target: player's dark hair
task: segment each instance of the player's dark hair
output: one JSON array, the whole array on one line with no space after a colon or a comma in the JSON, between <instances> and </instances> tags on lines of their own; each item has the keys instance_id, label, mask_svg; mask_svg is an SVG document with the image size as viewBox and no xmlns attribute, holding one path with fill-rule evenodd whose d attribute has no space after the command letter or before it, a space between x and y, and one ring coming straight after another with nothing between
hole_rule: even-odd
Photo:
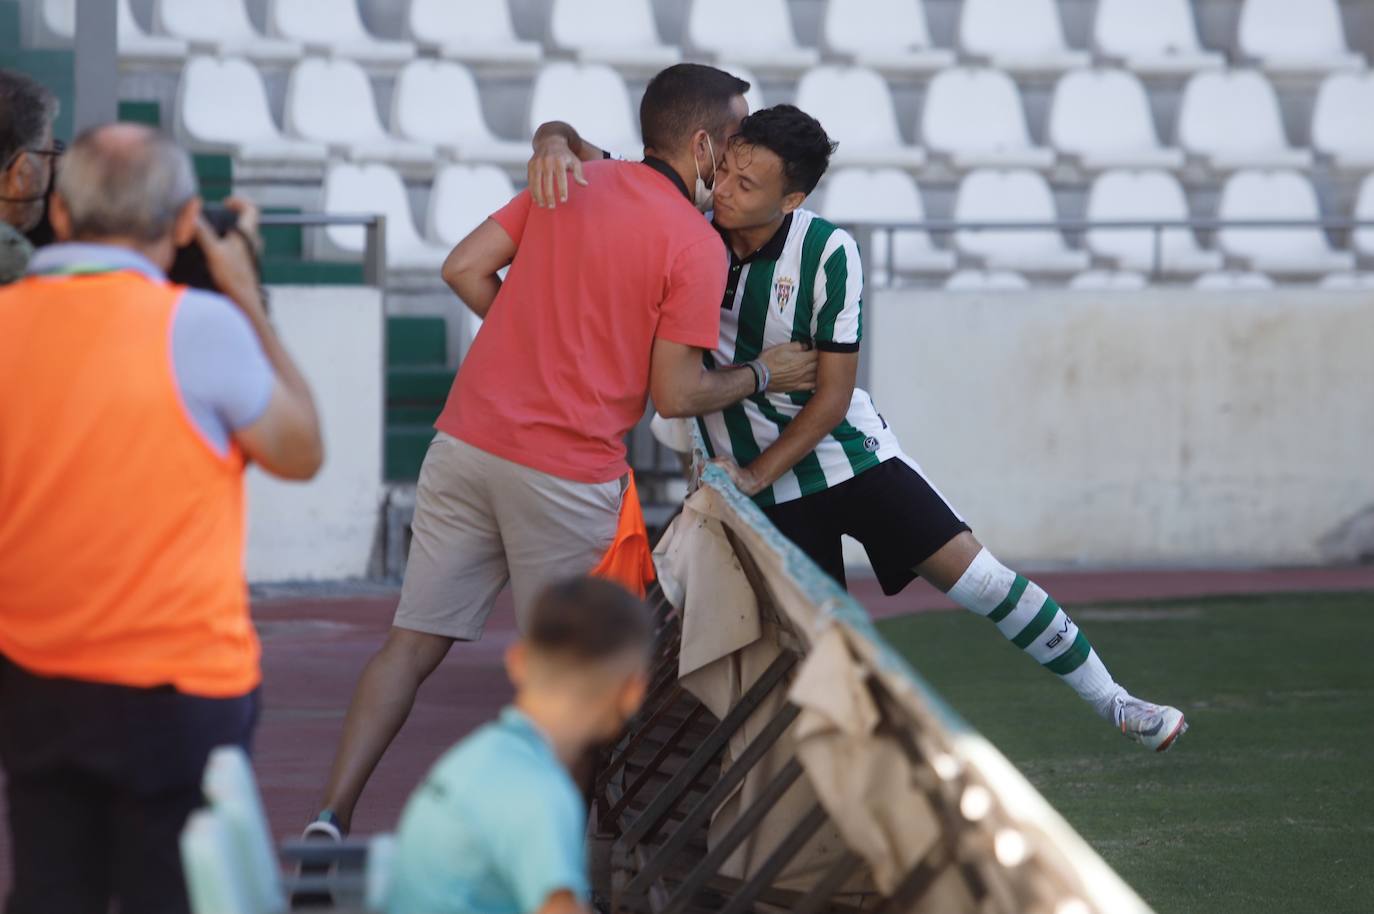
<instances>
[{"instance_id":1,"label":"player's dark hair","mask_svg":"<svg viewBox=\"0 0 1374 914\"><path fill-rule=\"evenodd\" d=\"M818 120L792 105L781 104L754 112L744 119L737 134L731 138L730 143L767 148L782 160L786 193L811 193L827 169L830 159L838 144L831 140Z\"/></svg>"},{"instance_id":2,"label":"player's dark hair","mask_svg":"<svg viewBox=\"0 0 1374 914\"><path fill-rule=\"evenodd\" d=\"M640 106L640 123L644 146L662 151L668 151L685 144L695 130L704 129L717 141L726 139L723 135L730 120L730 102L734 97L743 95L751 88L749 83L719 69L701 64L683 63L666 68L653 77L646 88Z\"/></svg>"},{"instance_id":3,"label":"player's dark hair","mask_svg":"<svg viewBox=\"0 0 1374 914\"><path fill-rule=\"evenodd\" d=\"M633 650L647 651L651 640L650 614L645 604L616 583L592 577L577 577L553 583L537 599L532 607L526 628L526 639L531 648L539 652L583 663L608 659Z\"/></svg>"}]
</instances>

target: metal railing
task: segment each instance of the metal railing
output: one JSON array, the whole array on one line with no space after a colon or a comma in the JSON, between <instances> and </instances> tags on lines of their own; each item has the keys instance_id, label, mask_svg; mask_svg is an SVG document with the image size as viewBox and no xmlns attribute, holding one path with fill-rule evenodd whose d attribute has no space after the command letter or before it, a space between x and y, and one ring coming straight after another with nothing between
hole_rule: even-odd
<instances>
[{"instance_id":1,"label":"metal railing","mask_svg":"<svg viewBox=\"0 0 1374 914\"><path fill-rule=\"evenodd\" d=\"M381 288L386 284L385 216L378 214L329 214L317 213L295 214L273 214L265 213L259 218L262 227L295 226L306 228L320 228L332 226L363 226L365 235L362 256L364 283Z\"/></svg>"}]
</instances>

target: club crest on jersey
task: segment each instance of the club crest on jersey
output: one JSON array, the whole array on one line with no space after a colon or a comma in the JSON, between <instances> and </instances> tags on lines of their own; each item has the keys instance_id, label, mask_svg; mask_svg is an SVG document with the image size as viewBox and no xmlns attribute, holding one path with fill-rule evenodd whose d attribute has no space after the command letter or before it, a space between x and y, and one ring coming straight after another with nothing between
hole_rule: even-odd
<instances>
[{"instance_id":1,"label":"club crest on jersey","mask_svg":"<svg viewBox=\"0 0 1374 914\"><path fill-rule=\"evenodd\" d=\"M778 280L775 285L775 294L779 310L781 312L785 311L790 299L793 290L794 284L793 280L788 277L783 277Z\"/></svg>"},{"instance_id":2,"label":"club crest on jersey","mask_svg":"<svg viewBox=\"0 0 1374 914\"><path fill-rule=\"evenodd\" d=\"M870 453L876 452L881 444L876 436L869 436L864 440L863 445L866 451Z\"/></svg>"}]
</instances>

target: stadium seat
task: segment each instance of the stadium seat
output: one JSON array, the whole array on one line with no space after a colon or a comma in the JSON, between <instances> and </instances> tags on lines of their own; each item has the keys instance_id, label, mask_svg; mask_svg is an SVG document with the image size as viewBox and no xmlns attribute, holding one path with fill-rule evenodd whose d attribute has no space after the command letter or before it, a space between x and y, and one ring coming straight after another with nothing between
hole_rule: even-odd
<instances>
[{"instance_id":1,"label":"stadium seat","mask_svg":"<svg viewBox=\"0 0 1374 914\"><path fill-rule=\"evenodd\" d=\"M250 893L245 861L238 847L237 837L228 821L213 808L200 808L190 814L179 838L179 852L186 885L190 911L194 914L221 914L225 912L258 910Z\"/></svg>"},{"instance_id":2,"label":"stadium seat","mask_svg":"<svg viewBox=\"0 0 1374 914\"><path fill-rule=\"evenodd\" d=\"M1267 79L1255 70L1233 70L1226 72L1204 72L1194 75L1185 86L1180 106L1177 134L1179 144L1188 152L1205 158L1212 169L1228 171L1246 168L1309 168L1314 160L1310 150L1291 147L1285 134L1276 93Z\"/></svg>"},{"instance_id":3,"label":"stadium seat","mask_svg":"<svg viewBox=\"0 0 1374 914\"><path fill-rule=\"evenodd\" d=\"M1365 72L1357 74L1343 73L1330 75L1323 82L1317 94L1313 109L1311 132L1313 147L1319 152L1331 157L1338 168L1354 170L1374 170L1374 73Z\"/></svg>"},{"instance_id":4,"label":"stadium seat","mask_svg":"<svg viewBox=\"0 0 1374 914\"><path fill-rule=\"evenodd\" d=\"M553 0L549 26L552 46L572 53L582 62L608 64L624 70L655 72L681 60L681 49L661 43L649 0Z\"/></svg>"},{"instance_id":5,"label":"stadium seat","mask_svg":"<svg viewBox=\"0 0 1374 914\"><path fill-rule=\"evenodd\" d=\"M842 167L827 178L819 210L826 219L841 225L872 223L912 223L925 221L923 201L915 179L908 173L896 168L870 170ZM871 270L881 263L897 274L922 273L943 273L953 269L957 259L953 251L936 248L925 230L892 230L890 244L887 238L888 232L882 232L884 252L875 249L881 244L875 234Z\"/></svg>"},{"instance_id":6,"label":"stadium seat","mask_svg":"<svg viewBox=\"0 0 1374 914\"><path fill-rule=\"evenodd\" d=\"M996 67L1019 74L1052 73L1088 65L1092 59L1088 52L1067 47L1056 0L1018 0L1014 4L1001 0L964 0L959 19L959 45L967 56L988 61Z\"/></svg>"},{"instance_id":7,"label":"stadium seat","mask_svg":"<svg viewBox=\"0 0 1374 914\"><path fill-rule=\"evenodd\" d=\"M1139 271L1189 275L1222 268L1224 257L1218 252L1199 248L1192 229L1164 228L1158 237L1160 263L1156 265L1156 231L1148 229L1119 229L1095 228L1086 232L1086 246L1097 256L1113 259L1121 268ZM1085 216L1089 222L1158 220L1181 221L1190 217L1184 190L1178 179L1167 171L1151 171L1109 171L1097 177L1089 193Z\"/></svg>"},{"instance_id":8,"label":"stadium seat","mask_svg":"<svg viewBox=\"0 0 1374 914\"><path fill-rule=\"evenodd\" d=\"M368 32L362 21L357 0L268 0L269 29L272 35L301 42L309 52L323 50L335 56L348 58L371 64L401 64L415 57L417 48L413 42L380 39Z\"/></svg>"},{"instance_id":9,"label":"stadium seat","mask_svg":"<svg viewBox=\"0 0 1374 914\"><path fill-rule=\"evenodd\" d=\"M943 288L947 291L972 292L1003 291L1018 291L1030 289L1030 284L1024 276L1017 272L1005 270L980 270L966 269L954 273L945 281Z\"/></svg>"},{"instance_id":10,"label":"stadium seat","mask_svg":"<svg viewBox=\"0 0 1374 914\"><path fill-rule=\"evenodd\" d=\"M1237 30L1237 45L1241 55L1253 61L1275 76L1301 74L1324 73L1339 70L1362 70L1365 65L1364 56L1351 52L1347 43L1337 0L1244 0Z\"/></svg>"},{"instance_id":11,"label":"stadium seat","mask_svg":"<svg viewBox=\"0 0 1374 914\"><path fill-rule=\"evenodd\" d=\"M208 804L229 828L241 866L241 884L251 901L251 906L242 910L277 912L286 911L286 901L269 825L251 765L245 751L236 745L214 748L208 758L202 781L202 791Z\"/></svg>"},{"instance_id":12,"label":"stadium seat","mask_svg":"<svg viewBox=\"0 0 1374 914\"><path fill-rule=\"evenodd\" d=\"M1182 149L1162 147L1154 123L1145 89L1137 76L1125 70L1094 69L1072 71L1061 77L1054 91L1047 130L1049 142L1060 152L1076 156L1081 167L1093 171L1115 168L1180 168L1186 160Z\"/></svg>"},{"instance_id":13,"label":"stadium seat","mask_svg":"<svg viewBox=\"0 0 1374 914\"><path fill-rule=\"evenodd\" d=\"M531 133L543 122L560 120L571 124L593 144L619 155L634 156L643 148L636 120L632 115L629 95L623 79L610 67L598 64L580 65L564 62L545 64L535 81L530 107L529 122Z\"/></svg>"},{"instance_id":14,"label":"stadium seat","mask_svg":"<svg viewBox=\"0 0 1374 914\"><path fill-rule=\"evenodd\" d=\"M1351 272L1344 272L1325 276L1318 283L1319 288L1326 290L1341 291L1365 291L1374 290L1374 273L1368 272L1361 273Z\"/></svg>"},{"instance_id":15,"label":"stadium seat","mask_svg":"<svg viewBox=\"0 0 1374 914\"><path fill-rule=\"evenodd\" d=\"M1275 283L1270 277L1262 273L1250 271L1220 271L1203 274L1193 282L1193 289L1204 290L1241 291L1260 291L1274 289Z\"/></svg>"},{"instance_id":16,"label":"stadium seat","mask_svg":"<svg viewBox=\"0 0 1374 914\"><path fill-rule=\"evenodd\" d=\"M460 5L449 0L410 0L406 17L406 34L426 50L438 52L440 56L475 66L492 65L536 65L543 57L542 45L538 42L521 40L516 36L507 0L466 0Z\"/></svg>"},{"instance_id":17,"label":"stadium seat","mask_svg":"<svg viewBox=\"0 0 1374 914\"><path fill-rule=\"evenodd\" d=\"M451 248L427 242L416 231L405 188L398 173L388 165L335 163L326 172L323 191L324 211L330 214L378 213L385 216L385 241L388 267L399 270L438 270ZM336 258L340 254L359 255L365 248L365 235L362 226L329 226L323 233L329 246L320 254Z\"/></svg>"},{"instance_id":18,"label":"stadium seat","mask_svg":"<svg viewBox=\"0 0 1374 914\"><path fill-rule=\"evenodd\" d=\"M1109 291L1136 291L1144 289L1149 285L1144 274L1132 271L1092 270L1075 275L1068 283L1068 288L1076 290Z\"/></svg>"},{"instance_id":19,"label":"stadium seat","mask_svg":"<svg viewBox=\"0 0 1374 914\"><path fill-rule=\"evenodd\" d=\"M190 58L183 70L177 94L175 128L179 140L194 150L227 150L238 160L272 162L321 162L328 156L324 144L286 138L273 121L262 77L254 66L242 58L218 58L198 56Z\"/></svg>"},{"instance_id":20,"label":"stadium seat","mask_svg":"<svg viewBox=\"0 0 1374 914\"><path fill-rule=\"evenodd\" d=\"M515 194L511 179L503 170L491 165L449 165L440 170L434 182L429 205L425 233L428 238L451 247L463 238L494 212L507 204Z\"/></svg>"},{"instance_id":21,"label":"stadium seat","mask_svg":"<svg viewBox=\"0 0 1374 914\"><path fill-rule=\"evenodd\" d=\"M750 0L744 4L737 0L692 0L685 27L686 43L692 50L712 55L716 60L740 65L764 72L798 73L818 63L820 54L813 48L799 46L795 37L789 5L785 0Z\"/></svg>"},{"instance_id":22,"label":"stadium seat","mask_svg":"<svg viewBox=\"0 0 1374 914\"><path fill-rule=\"evenodd\" d=\"M506 165L524 165L532 153L529 143L498 139L490 130L483 116L477 84L469 71L457 62L420 59L406 65L398 75L392 96L391 115L391 132L402 138L438 147L449 155L465 161L490 162Z\"/></svg>"},{"instance_id":23,"label":"stadium seat","mask_svg":"<svg viewBox=\"0 0 1374 914\"><path fill-rule=\"evenodd\" d=\"M187 41L195 51L204 46L220 56L239 56L261 61L295 61L301 57L303 49L299 42L265 37L253 27L243 0L157 0L154 10L154 26L163 33Z\"/></svg>"},{"instance_id":24,"label":"stadium seat","mask_svg":"<svg viewBox=\"0 0 1374 914\"><path fill-rule=\"evenodd\" d=\"M748 107L751 112L759 110L767 105L757 76L746 68L736 65L727 63L717 65L722 69L749 83L751 88L746 92L745 97Z\"/></svg>"},{"instance_id":25,"label":"stadium seat","mask_svg":"<svg viewBox=\"0 0 1374 914\"><path fill-rule=\"evenodd\" d=\"M799 82L796 97L797 106L820 120L829 136L839 144L832 160L836 166L900 167L918 168L925 162L925 155L922 149L904 143L899 132L893 100L887 84L876 71L862 67L821 66L807 72Z\"/></svg>"},{"instance_id":26,"label":"stadium seat","mask_svg":"<svg viewBox=\"0 0 1374 914\"><path fill-rule=\"evenodd\" d=\"M1374 175L1368 175L1361 184L1354 204L1353 218L1357 221L1365 221L1374 222ZM1361 255L1374 256L1374 226L1355 229L1352 236L1352 245Z\"/></svg>"},{"instance_id":27,"label":"stadium seat","mask_svg":"<svg viewBox=\"0 0 1374 914\"><path fill-rule=\"evenodd\" d=\"M955 221L967 223L1054 223L1058 219L1049 185L1043 176L1033 171L1023 170L977 170L964 177L957 192L953 217ZM981 258L985 266L994 269L1012 269L1031 273L1066 274L1080 271L1089 267L1090 257L1086 251L1069 249L1059 231L1049 228L1020 230L961 230L955 234L955 244L961 252Z\"/></svg>"},{"instance_id":28,"label":"stadium seat","mask_svg":"<svg viewBox=\"0 0 1374 914\"><path fill-rule=\"evenodd\" d=\"M1168 76L1224 67L1226 58L1220 53L1203 49L1200 44L1192 6L1189 0L1098 0L1093 26L1093 43L1100 56L1120 62L1133 71L1144 76Z\"/></svg>"},{"instance_id":29,"label":"stadium seat","mask_svg":"<svg viewBox=\"0 0 1374 914\"><path fill-rule=\"evenodd\" d=\"M940 72L929 84L921 119L921 140L928 149L945 157L957 168L1001 167L1010 168L1025 167L1046 169L1053 166L1056 158L1053 150L1032 145L1020 95L1014 82L1006 73L990 68L955 68Z\"/></svg>"},{"instance_id":30,"label":"stadium seat","mask_svg":"<svg viewBox=\"0 0 1374 914\"><path fill-rule=\"evenodd\" d=\"M957 55L949 49L934 47L929 33L923 0L828 0L821 32L823 42L831 53L848 58L857 65L870 67L889 75L931 73L955 64Z\"/></svg>"},{"instance_id":31,"label":"stadium seat","mask_svg":"<svg viewBox=\"0 0 1374 914\"><path fill-rule=\"evenodd\" d=\"M129 0L117 0L117 41L119 57L123 60L155 63L183 59L189 50L186 42L178 38L148 34L139 24L132 11ZM38 30L53 39L66 43L72 42L75 37L76 10L77 0L40 0L37 11Z\"/></svg>"},{"instance_id":32,"label":"stadium seat","mask_svg":"<svg viewBox=\"0 0 1374 914\"><path fill-rule=\"evenodd\" d=\"M1246 261L1251 268L1269 273L1313 275L1352 269L1356 260L1351 252L1333 250L1323 230L1316 226L1295 228L1223 228L1218 231L1218 244L1225 251ZM1295 171L1241 171L1230 177L1224 185L1218 207L1218 218L1222 220L1315 220L1322 216L1310 179Z\"/></svg>"},{"instance_id":33,"label":"stadium seat","mask_svg":"<svg viewBox=\"0 0 1374 914\"><path fill-rule=\"evenodd\" d=\"M368 76L356 61L345 59L306 58L292 69L287 85L285 103L285 127L290 135L338 149L352 159L385 161L414 164L431 162L436 154L433 146L391 137L383 127L377 112L376 100Z\"/></svg>"}]
</instances>

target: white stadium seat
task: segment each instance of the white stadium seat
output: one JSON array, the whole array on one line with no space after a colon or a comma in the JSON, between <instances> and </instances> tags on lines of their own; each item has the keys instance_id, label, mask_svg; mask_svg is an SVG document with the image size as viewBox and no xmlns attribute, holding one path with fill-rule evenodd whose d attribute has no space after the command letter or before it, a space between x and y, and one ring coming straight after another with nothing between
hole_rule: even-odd
<instances>
[{"instance_id":1,"label":"white stadium seat","mask_svg":"<svg viewBox=\"0 0 1374 914\"><path fill-rule=\"evenodd\" d=\"M457 62L420 59L407 64L397 76L391 103L391 129L396 136L440 148L448 154L465 161L490 162L506 165L523 165L531 157L530 143L502 140L493 135L484 119L477 85L471 73Z\"/></svg>"},{"instance_id":2,"label":"white stadium seat","mask_svg":"<svg viewBox=\"0 0 1374 914\"><path fill-rule=\"evenodd\" d=\"M1320 227L1293 228L1223 228L1218 231L1218 244L1226 252L1243 259L1254 269L1277 274L1318 274L1352 269L1356 258L1351 252L1333 250ZM1230 177L1224 185L1218 207L1218 218L1224 220L1317 220L1321 213L1316 195L1309 178L1295 171L1241 171Z\"/></svg>"},{"instance_id":3,"label":"white stadium seat","mask_svg":"<svg viewBox=\"0 0 1374 914\"><path fill-rule=\"evenodd\" d=\"M750 112L756 111L767 106L760 83L756 75L746 68L734 64L724 63L716 65L721 69L750 84L750 89L746 92L745 97Z\"/></svg>"},{"instance_id":4,"label":"white stadium seat","mask_svg":"<svg viewBox=\"0 0 1374 914\"><path fill-rule=\"evenodd\" d=\"M414 57L417 49L413 42L380 39L368 32L362 21L357 0L268 0L268 21L271 34L300 42L306 46L307 51L324 50L336 56L349 58L372 64L401 64Z\"/></svg>"},{"instance_id":5,"label":"white stadium seat","mask_svg":"<svg viewBox=\"0 0 1374 914\"><path fill-rule=\"evenodd\" d=\"M1056 158L1053 150L1032 145L1020 95L1014 82L1006 73L990 68L956 68L943 71L932 80L928 88L921 119L921 140L927 148L948 158L959 169L986 167L1028 167L1045 169L1053 166Z\"/></svg>"},{"instance_id":6,"label":"white stadium seat","mask_svg":"<svg viewBox=\"0 0 1374 914\"><path fill-rule=\"evenodd\" d=\"M971 57L985 59L994 66L1020 74L1058 72L1090 64L1091 56L1088 52L1067 47L1056 0L1017 0L1011 4L1003 0L964 0L959 21L959 43L962 50Z\"/></svg>"},{"instance_id":7,"label":"white stadium seat","mask_svg":"<svg viewBox=\"0 0 1374 914\"><path fill-rule=\"evenodd\" d=\"M1361 273L1349 272L1326 275L1318 283L1319 288L1326 290L1345 291L1369 291L1374 290L1374 273L1367 272Z\"/></svg>"},{"instance_id":8,"label":"white stadium seat","mask_svg":"<svg viewBox=\"0 0 1374 914\"><path fill-rule=\"evenodd\" d=\"M954 221L968 223L1055 223L1058 218L1049 184L1041 174L1024 170L981 170L970 173L960 183L954 207ZM955 244L960 251L982 259L988 268L1018 270L1032 273L1065 274L1081 271L1089 267L1090 257L1086 251L1070 249L1057 229L962 230L955 234Z\"/></svg>"},{"instance_id":9,"label":"white stadium seat","mask_svg":"<svg viewBox=\"0 0 1374 914\"><path fill-rule=\"evenodd\" d=\"M193 149L227 149L238 160L274 162L324 161L328 151L323 144L286 138L273 121L262 77L254 66L242 58L218 58L199 56L190 58L183 70L175 104L177 137Z\"/></svg>"},{"instance_id":10,"label":"white stadium seat","mask_svg":"<svg viewBox=\"0 0 1374 914\"><path fill-rule=\"evenodd\" d=\"M1188 0L1098 0L1093 27L1093 42L1098 53L1107 58L1124 63L1130 70L1145 76L1168 76L1224 67L1225 59L1221 53L1203 49L1199 41L1192 5Z\"/></svg>"},{"instance_id":11,"label":"white stadium seat","mask_svg":"<svg viewBox=\"0 0 1374 914\"><path fill-rule=\"evenodd\" d=\"M455 245L493 213L508 203L515 194L511 179L502 169L491 165L449 165L440 170L433 185L426 224L426 237L450 246Z\"/></svg>"},{"instance_id":12,"label":"white stadium seat","mask_svg":"<svg viewBox=\"0 0 1374 914\"><path fill-rule=\"evenodd\" d=\"M1311 133L1313 146L1318 152L1331 156L1336 166L1343 169L1360 170L1374 169L1374 72L1332 74L1323 81L1313 107Z\"/></svg>"},{"instance_id":13,"label":"white stadium seat","mask_svg":"<svg viewBox=\"0 0 1374 914\"><path fill-rule=\"evenodd\" d=\"M1193 282L1193 289L1204 290L1237 291L1261 291L1273 289L1275 285L1274 281L1266 274L1250 271L1220 271L1203 274Z\"/></svg>"},{"instance_id":14,"label":"white stadium seat","mask_svg":"<svg viewBox=\"0 0 1374 914\"><path fill-rule=\"evenodd\" d=\"M1005 270L980 270L966 269L954 273L945 281L943 288L947 291L972 292L1005 291L1020 291L1030 289L1030 284L1024 276L1017 272Z\"/></svg>"},{"instance_id":15,"label":"white stadium seat","mask_svg":"<svg viewBox=\"0 0 1374 914\"><path fill-rule=\"evenodd\" d=\"M1226 72L1201 72L1192 77L1185 87L1180 105L1177 133L1179 144L1189 153L1204 157L1213 169L1227 171L1248 168L1309 168L1314 160L1310 150L1291 147L1285 134L1276 93L1267 79L1255 70L1234 70Z\"/></svg>"},{"instance_id":16,"label":"white stadium seat","mask_svg":"<svg viewBox=\"0 0 1374 914\"><path fill-rule=\"evenodd\" d=\"M1088 222L1157 220L1164 221L1182 221L1190 217L1184 190L1177 178L1169 172L1157 171L1109 171L1097 177L1089 193L1085 216ZM1224 258L1220 253L1200 248L1191 229L1169 228L1161 230L1157 239L1155 230L1095 228L1086 233L1086 246L1097 256L1113 259L1122 268L1147 272L1155 271L1156 240L1159 246L1159 272L1166 274L1194 274L1222 268Z\"/></svg>"},{"instance_id":17,"label":"white stadium seat","mask_svg":"<svg viewBox=\"0 0 1374 914\"><path fill-rule=\"evenodd\" d=\"M1076 290L1107 291L1136 291L1144 289L1149 285L1144 274L1131 271L1094 270L1078 274L1069 281L1068 288Z\"/></svg>"},{"instance_id":18,"label":"white stadium seat","mask_svg":"<svg viewBox=\"0 0 1374 914\"><path fill-rule=\"evenodd\" d=\"M839 144L832 161L837 166L849 165L875 167L891 166L917 168L925 162L924 150L904 143L899 132L893 100L887 84L877 72L868 68L823 66L808 71L798 84L796 105L819 120L830 137Z\"/></svg>"},{"instance_id":19,"label":"white stadium seat","mask_svg":"<svg viewBox=\"0 0 1374 914\"><path fill-rule=\"evenodd\" d=\"M410 0L406 18L406 34L426 50L436 50L443 58L461 61L473 66L492 65L535 65L543 58L541 43L519 39L514 29L507 0L463 0L461 5L450 0Z\"/></svg>"},{"instance_id":20,"label":"white stadium seat","mask_svg":"<svg viewBox=\"0 0 1374 914\"><path fill-rule=\"evenodd\" d=\"M953 50L934 47L929 33L923 0L828 0L822 27L822 41L832 53L850 58L854 64L871 67L890 75L930 73L955 64L957 58Z\"/></svg>"},{"instance_id":21,"label":"white stadium seat","mask_svg":"<svg viewBox=\"0 0 1374 914\"><path fill-rule=\"evenodd\" d=\"M1361 70L1365 65L1364 57L1349 50L1337 0L1245 0L1237 29L1237 44L1241 55L1255 61L1267 71L1275 75L1323 73L1339 70Z\"/></svg>"},{"instance_id":22,"label":"white stadium seat","mask_svg":"<svg viewBox=\"0 0 1374 914\"><path fill-rule=\"evenodd\" d=\"M330 166L326 173L323 192L324 211L329 214L380 214L385 216L385 242L388 267L400 270L438 270L451 248L429 243L420 237L413 221L405 188L399 175L392 167L380 164L361 165L338 163ZM362 226L329 226L322 232L332 249L321 253L332 254L359 254L364 250L365 236Z\"/></svg>"},{"instance_id":23,"label":"white stadium seat","mask_svg":"<svg viewBox=\"0 0 1374 914\"><path fill-rule=\"evenodd\" d=\"M916 181L909 173L895 168L869 170L853 168L840 168L827 177L819 210L828 221L843 225L870 223L912 223L925 221L924 205ZM919 273L943 273L955 268L957 257L953 251L935 248L927 231L907 229L892 231L889 244L884 231L881 244L875 232L874 247L883 246L886 252L872 251L869 255L872 270L882 263L898 274ZM890 251L889 257L878 255Z\"/></svg>"},{"instance_id":24,"label":"white stadium seat","mask_svg":"<svg viewBox=\"0 0 1374 914\"><path fill-rule=\"evenodd\" d=\"M1137 76L1125 70L1093 69L1072 71L1061 77L1054 91L1047 130L1049 141L1059 152L1076 156L1082 168L1094 171L1115 168L1180 168L1186 160L1182 149L1162 147L1155 127L1146 91Z\"/></svg>"},{"instance_id":25,"label":"white stadium seat","mask_svg":"<svg viewBox=\"0 0 1374 914\"><path fill-rule=\"evenodd\" d=\"M173 37L150 35L139 24L133 14L129 0L118 0L117 12L117 38L118 52L121 59L159 62L184 58L189 51L185 41ZM37 11L37 24L40 31L53 39L67 43L74 41L77 0L40 0Z\"/></svg>"},{"instance_id":26,"label":"white stadium seat","mask_svg":"<svg viewBox=\"0 0 1374 914\"><path fill-rule=\"evenodd\" d=\"M397 139L385 130L378 115L375 97L368 76L356 61L345 59L306 58L292 69L286 89L284 126L291 135L336 148L352 159L389 161L399 163L423 164L431 162L436 154L432 145Z\"/></svg>"},{"instance_id":27,"label":"white stadium seat","mask_svg":"<svg viewBox=\"0 0 1374 914\"><path fill-rule=\"evenodd\" d=\"M583 62L605 63L623 69L655 72L681 60L680 48L661 43L649 0L554 0L548 29L553 46L573 53Z\"/></svg>"},{"instance_id":28,"label":"white stadium seat","mask_svg":"<svg viewBox=\"0 0 1374 914\"><path fill-rule=\"evenodd\" d=\"M304 50L299 42L263 36L253 27L243 0L157 0L154 10L154 22L157 29L165 34L187 41L195 51L204 46L220 56L240 56L259 61L296 61Z\"/></svg>"},{"instance_id":29,"label":"white stadium seat","mask_svg":"<svg viewBox=\"0 0 1374 914\"><path fill-rule=\"evenodd\" d=\"M1354 208L1353 217L1356 221L1374 222L1374 174L1364 179L1358 192ZM1353 234L1352 245L1357 251L1366 256L1374 256L1374 226L1356 229Z\"/></svg>"},{"instance_id":30,"label":"white stadium seat","mask_svg":"<svg viewBox=\"0 0 1374 914\"><path fill-rule=\"evenodd\" d=\"M529 127L532 133L540 124L555 120L565 121L595 145L619 155L636 156L642 146L636 119L632 116L629 95L623 79L612 69L604 65L580 65L564 62L545 64L535 80L529 114Z\"/></svg>"},{"instance_id":31,"label":"white stadium seat","mask_svg":"<svg viewBox=\"0 0 1374 914\"><path fill-rule=\"evenodd\" d=\"M818 63L820 54L813 48L799 46L795 37L789 5L785 0L692 0L685 30L687 44L693 50L710 54L717 60L741 65L762 72L800 72Z\"/></svg>"}]
</instances>

